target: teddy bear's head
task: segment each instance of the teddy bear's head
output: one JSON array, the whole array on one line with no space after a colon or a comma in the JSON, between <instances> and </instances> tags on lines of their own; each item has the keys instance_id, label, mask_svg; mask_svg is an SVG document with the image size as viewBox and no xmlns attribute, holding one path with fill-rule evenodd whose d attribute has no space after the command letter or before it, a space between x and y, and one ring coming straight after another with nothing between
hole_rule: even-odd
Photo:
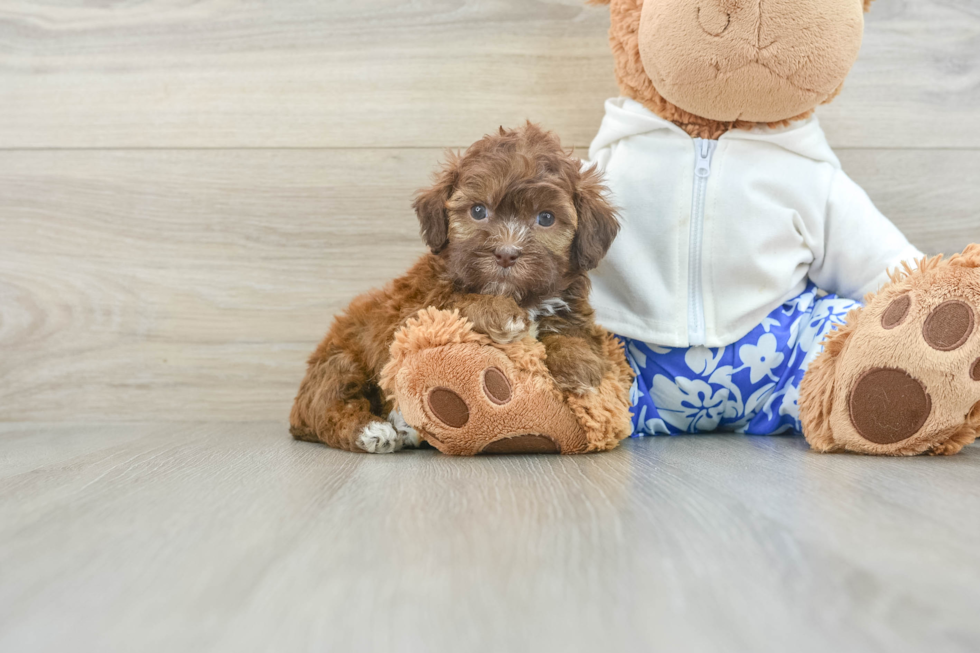
<instances>
[{"instance_id":1,"label":"teddy bear's head","mask_svg":"<svg viewBox=\"0 0 980 653\"><path fill-rule=\"evenodd\" d=\"M864 28L863 15L873 0L589 0L594 4L609 4L612 16L610 38L616 62L616 74L622 93L638 101L662 117L680 125L696 137L715 138L729 129L763 123L773 125L809 116L815 107L836 97L859 52Z\"/></svg>"}]
</instances>

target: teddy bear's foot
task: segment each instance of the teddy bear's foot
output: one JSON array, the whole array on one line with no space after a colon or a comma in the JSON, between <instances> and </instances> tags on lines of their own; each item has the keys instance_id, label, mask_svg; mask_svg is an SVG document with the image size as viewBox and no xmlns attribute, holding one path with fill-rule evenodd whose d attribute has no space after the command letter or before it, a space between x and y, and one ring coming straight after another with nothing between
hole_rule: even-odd
<instances>
[{"instance_id":1,"label":"teddy bear's foot","mask_svg":"<svg viewBox=\"0 0 980 653\"><path fill-rule=\"evenodd\" d=\"M457 314L431 309L424 311L395 337L391 360L382 375L381 384L397 404L407 422L419 430L421 437L445 454L462 455L517 453L555 453L570 454L609 449L629 433L629 415L625 395L621 412L610 398L611 387L601 388L591 398L566 401L546 370L543 345L530 339L508 345L494 345ZM616 388L625 387L620 379L609 378ZM595 410L599 404L608 410Z\"/></svg>"},{"instance_id":2,"label":"teddy bear's foot","mask_svg":"<svg viewBox=\"0 0 980 653\"><path fill-rule=\"evenodd\" d=\"M444 453L455 455L475 455L481 453L581 453L589 449L585 433L557 393L529 375L518 370L502 351L488 345L473 343L457 343L416 352L402 367L397 402L407 421L416 426L424 439Z\"/></svg>"},{"instance_id":3,"label":"teddy bear's foot","mask_svg":"<svg viewBox=\"0 0 980 653\"><path fill-rule=\"evenodd\" d=\"M825 452L845 450L878 455L954 454L980 434L980 245L971 245L964 253L947 260L932 259L893 277L893 282L848 316L846 325L828 337L823 353L813 362L801 386L800 411L805 436L814 449Z\"/></svg>"}]
</instances>

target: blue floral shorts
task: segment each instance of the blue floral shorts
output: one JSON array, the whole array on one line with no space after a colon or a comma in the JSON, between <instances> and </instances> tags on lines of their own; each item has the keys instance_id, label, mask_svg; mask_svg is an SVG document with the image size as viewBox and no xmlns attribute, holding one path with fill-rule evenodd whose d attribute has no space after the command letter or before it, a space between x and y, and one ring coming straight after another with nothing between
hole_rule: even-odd
<instances>
[{"instance_id":1,"label":"blue floral shorts","mask_svg":"<svg viewBox=\"0 0 980 653\"><path fill-rule=\"evenodd\" d=\"M846 314L860 303L832 295L822 295L811 283L802 294L778 307L755 329L739 341L722 348L693 347L672 349L620 337L625 346L627 358L637 377L631 390L634 436L722 431L759 435L786 433L802 434L798 405L799 385L809 364L822 350L821 343L827 333L844 323Z\"/></svg>"}]
</instances>

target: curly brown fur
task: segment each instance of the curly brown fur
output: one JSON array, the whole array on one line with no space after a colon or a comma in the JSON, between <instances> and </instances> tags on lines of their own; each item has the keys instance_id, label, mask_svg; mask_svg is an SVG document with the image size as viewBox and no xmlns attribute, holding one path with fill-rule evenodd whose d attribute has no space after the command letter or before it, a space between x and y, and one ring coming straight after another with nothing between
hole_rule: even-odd
<instances>
[{"instance_id":1,"label":"curly brown fur","mask_svg":"<svg viewBox=\"0 0 980 653\"><path fill-rule=\"evenodd\" d=\"M733 129L750 129L758 124L742 120L730 121L711 120L685 111L663 98L654 86L643 64L639 42L639 31L644 0L587 0L587 4L598 5L609 5L612 17L609 38L615 61L615 73L620 90L623 95L639 102L659 116L678 125L694 138L717 139L723 134ZM814 113L810 110L789 119L765 124L770 127L785 127L793 121L805 119ZM840 93L842 85L825 102L830 102ZM867 12L873 0L864 0L864 7Z\"/></svg>"},{"instance_id":2,"label":"curly brown fur","mask_svg":"<svg viewBox=\"0 0 980 653\"><path fill-rule=\"evenodd\" d=\"M503 130L477 142L461 155L451 154L432 187L419 192L414 203L423 238L430 249L403 277L357 298L339 317L311 357L290 416L291 431L297 439L321 441L338 448L359 451L358 437L368 424L384 421L393 407L383 397L377 382L397 330L422 308L457 309L480 331L498 342L510 342L539 330L549 357L555 361L555 377L562 388L577 392L588 388L607 371L599 355L603 350L606 333L595 324L588 298L590 287L587 274L606 253L619 228L614 209L606 202L599 175L594 169L581 170L580 163L563 150L556 136L530 124L516 131ZM554 225L538 224L540 214L547 212L554 216ZM486 207L486 217L474 217L475 206ZM565 348L581 359L571 364Z\"/></svg>"}]
</instances>

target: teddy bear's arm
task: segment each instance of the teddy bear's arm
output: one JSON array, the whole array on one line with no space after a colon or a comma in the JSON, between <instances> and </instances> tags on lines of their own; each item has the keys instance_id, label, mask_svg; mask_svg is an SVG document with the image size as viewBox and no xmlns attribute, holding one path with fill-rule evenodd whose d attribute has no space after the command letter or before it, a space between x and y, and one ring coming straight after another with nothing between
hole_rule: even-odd
<instances>
[{"instance_id":1,"label":"teddy bear's arm","mask_svg":"<svg viewBox=\"0 0 980 653\"><path fill-rule=\"evenodd\" d=\"M815 241L810 246L814 253L814 259L808 275L821 289L860 301L868 292L874 292L889 281L888 270L900 267L903 261L914 261L924 255L911 244L896 226L877 209L865 191L842 171L837 171L831 186L823 225L816 225L814 229Z\"/></svg>"}]
</instances>

